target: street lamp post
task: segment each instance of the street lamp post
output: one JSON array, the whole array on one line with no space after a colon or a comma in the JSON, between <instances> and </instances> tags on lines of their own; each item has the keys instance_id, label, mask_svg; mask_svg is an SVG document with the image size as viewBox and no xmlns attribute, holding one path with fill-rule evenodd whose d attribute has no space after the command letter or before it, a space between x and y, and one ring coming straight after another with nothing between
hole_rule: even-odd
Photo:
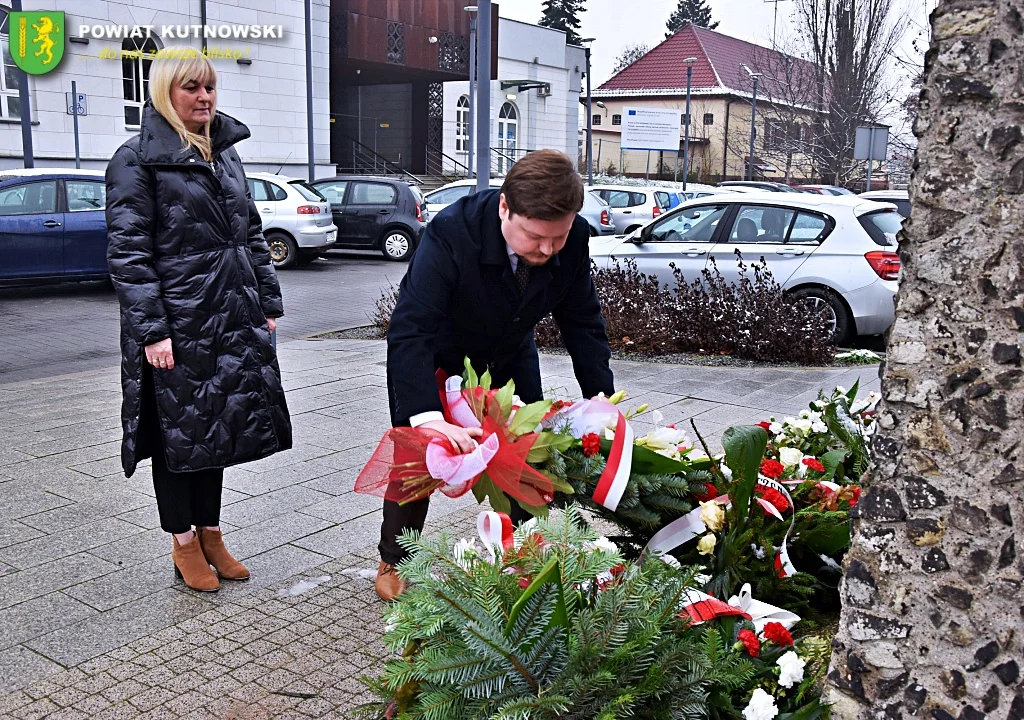
<instances>
[{"instance_id":1,"label":"street lamp post","mask_svg":"<svg viewBox=\"0 0 1024 720\"><path fill-rule=\"evenodd\" d=\"M748 180L753 181L755 143L756 131L756 112L758 82L763 73L754 73L746 64L740 66L751 76L753 83L753 90L751 108L751 117L750 140L748 160Z\"/></svg>"},{"instance_id":2,"label":"street lamp post","mask_svg":"<svg viewBox=\"0 0 1024 720\"><path fill-rule=\"evenodd\" d=\"M476 130L474 138L476 145L476 193L489 189L490 167L491 109L491 67L492 63L491 18L492 5L491 0L477 0L477 55L476 60L477 70L476 75L479 85L476 95L477 107L473 107L473 113L476 117Z\"/></svg>"},{"instance_id":3,"label":"street lamp post","mask_svg":"<svg viewBox=\"0 0 1024 720\"><path fill-rule=\"evenodd\" d=\"M474 124L475 102L476 67L476 14L478 9L476 5L465 6L464 10L470 14L469 55L469 110L467 116L468 163L468 178L474 178Z\"/></svg>"},{"instance_id":4,"label":"street lamp post","mask_svg":"<svg viewBox=\"0 0 1024 720\"><path fill-rule=\"evenodd\" d=\"M693 67L693 63L697 61L697 57L691 57L684 60L687 64L686 108L685 112L684 135L684 147L683 170L684 174L683 185L683 192L687 189L689 158L689 144L691 116L691 88Z\"/></svg>"},{"instance_id":5,"label":"street lamp post","mask_svg":"<svg viewBox=\"0 0 1024 720\"><path fill-rule=\"evenodd\" d=\"M587 163L588 183L589 187L593 185L592 146L592 106L591 83L591 49L590 45L596 38L584 38L580 41L584 44L587 100L586 105L587 111Z\"/></svg>"}]
</instances>

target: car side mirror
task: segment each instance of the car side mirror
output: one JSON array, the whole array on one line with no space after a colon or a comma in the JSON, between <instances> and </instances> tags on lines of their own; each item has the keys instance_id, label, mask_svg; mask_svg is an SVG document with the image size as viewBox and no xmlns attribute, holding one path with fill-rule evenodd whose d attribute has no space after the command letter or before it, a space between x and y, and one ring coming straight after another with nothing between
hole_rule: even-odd
<instances>
[{"instance_id":1,"label":"car side mirror","mask_svg":"<svg viewBox=\"0 0 1024 720\"><path fill-rule=\"evenodd\" d=\"M642 244L646 242L648 233L645 233L645 228L637 228L627 237L627 241L634 244Z\"/></svg>"}]
</instances>

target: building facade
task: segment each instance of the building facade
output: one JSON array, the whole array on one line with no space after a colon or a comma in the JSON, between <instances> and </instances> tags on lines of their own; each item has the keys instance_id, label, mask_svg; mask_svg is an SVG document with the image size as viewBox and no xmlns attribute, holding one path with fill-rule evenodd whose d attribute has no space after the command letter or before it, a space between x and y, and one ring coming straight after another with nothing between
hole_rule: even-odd
<instances>
[{"instance_id":1,"label":"building facade","mask_svg":"<svg viewBox=\"0 0 1024 720\"><path fill-rule=\"evenodd\" d=\"M490 165L493 174L502 175L525 153L541 148L553 148L566 153L576 162L578 156L580 92L585 69L585 55L582 47L567 44L565 32L500 17L497 53L497 76L491 83ZM475 121L467 82L445 82L443 115L444 127L443 160L446 175L464 175L469 158L470 123Z\"/></svg>"},{"instance_id":2,"label":"building facade","mask_svg":"<svg viewBox=\"0 0 1024 720\"><path fill-rule=\"evenodd\" d=\"M103 170L112 154L125 140L138 133L141 108L148 95L148 75L153 53L171 45L204 46L202 37L160 36L162 25L198 26L204 16L209 26L240 25L280 26L280 37L236 39L207 38L206 45L218 74L217 109L246 123L253 135L236 147L248 170L307 176L307 138L304 0L254 0L243 5L213 0L95 0L80 2L46 0L33 6L32 10L65 10L65 50L59 66L48 74L28 76L34 155L37 167L75 167L74 117L69 113L67 97L75 80L78 94L86 94L86 115L78 117L81 164L86 169ZM330 155L329 94L329 0L312 0L312 43L314 154L318 176L335 175ZM18 79L9 52L9 6L0 6L3 16L0 38L4 51L0 104L0 168L23 167ZM154 26L149 38L117 29Z\"/></svg>"},{"instance_id":3,"label":"building facade","mask_svg":"<svg viewBox=\"0 0 1024 720\"><path fill-rule=\"evenodd\" d=\"M704 182L746 178L752 161L755 177L790 182L813 178L812 162L808 151L817 103L814 67L807 61L690 24L617 73L592 92L592 149L596 170L638 176L683 177L683 135L685 131L687 59L692 68L689 138L690 142L689 179ZM620 140L622 119L629 107L673 109L680 113L681 131L678 151L642 151L623 148ZM752 74L758 75L759 86L753 159L750 150L753 85Z\"/></svg>"}]
</instances>

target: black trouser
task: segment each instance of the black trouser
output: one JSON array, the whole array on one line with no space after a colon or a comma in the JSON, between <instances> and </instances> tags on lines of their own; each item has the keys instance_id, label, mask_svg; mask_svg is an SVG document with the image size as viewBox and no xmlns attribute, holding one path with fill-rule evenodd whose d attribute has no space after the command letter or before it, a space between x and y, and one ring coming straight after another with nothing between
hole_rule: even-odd
<instances>
[{"instance_id":1,"label":"black trouser","mask_svg":"<svg viewBox=\"0 0 1024 720\"><path fill-rule=\"evenodd\" d=\"M152 453L152 473L161 527L165 532L176 534L188 532L193 526L204 527L214 527L219 525L223 476L223 469L206 469L193 472L173 472L167 468L162 435L157 417L155 391L151 369L147 362L143 380L145 401L140 415L139 438L138 444L143 445Z\"/></svg>"}]
</instances>

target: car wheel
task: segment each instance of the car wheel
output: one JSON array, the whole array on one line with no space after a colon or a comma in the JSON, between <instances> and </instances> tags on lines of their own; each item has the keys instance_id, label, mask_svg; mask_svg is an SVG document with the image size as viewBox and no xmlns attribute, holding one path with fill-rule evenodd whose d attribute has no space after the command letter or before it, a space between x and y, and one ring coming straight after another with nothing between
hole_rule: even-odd
<instances>
[{"instance_id":1,"label":"car wheel","mask_svg":"<svg viewBox=\"0 0 1024 720\"><path fill-rule=\"evenodd\" d=\"M288 236L282 233L273 232L266 235L265 238L267 242L273 264L277 269L284 269L292 267L299 261L299 252L296 243Z\"/></svg>"},{"instance_id":2,"label":"car wheel","mask_svg":"<svg viewBox=\"0 0 1024 720\"><path fill-rule=\"evenodd\" d=\"M409 233L399 229L391 229L384 234L381 243L381 251L385 258L394 261L407 261L413 250L413 242Z\"/></svg>"},{"instance_id":3,"label":"car wheel","mask_svg":"<svg viewBox=\"0 0 1024 720\"><path fill-rule=\"evenodd\" d=\"M792 300L805 304L813 312L820 311L824 313L831 329L830 341L834 344L838 345L846 341L850 336L852 322L849 313L841 299L833 291L823 288L804 288L791 293Z\"/></svg>"}]
</instances>

